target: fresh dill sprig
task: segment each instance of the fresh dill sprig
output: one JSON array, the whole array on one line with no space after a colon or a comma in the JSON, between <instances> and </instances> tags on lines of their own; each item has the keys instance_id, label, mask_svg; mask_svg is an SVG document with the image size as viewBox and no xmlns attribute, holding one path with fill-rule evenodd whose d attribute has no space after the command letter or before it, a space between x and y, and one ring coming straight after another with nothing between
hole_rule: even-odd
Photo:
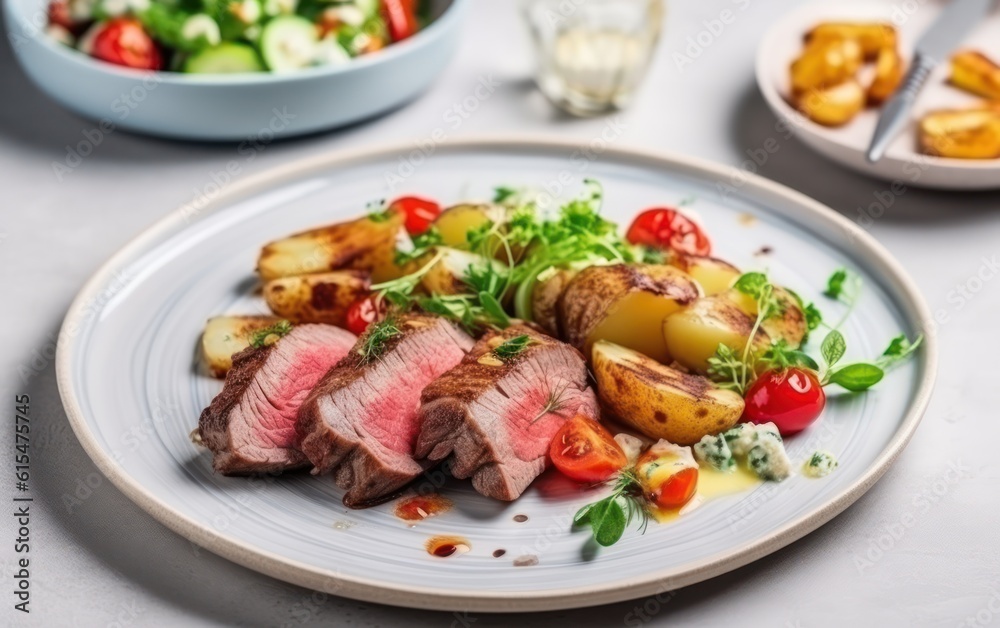
<instances>
[{"instance_id":1,"label":"fresh dill sprig","mask_svg":"<svg viewBox=\"0 0 1000 628\"><path fill-rule=\"evenodd\" d=\"M250 345L255 348L259 348L273 344L286 335L292 330L292 324L286 320L281 320L273 325L253 332L250 338Z\"/></svg>"},{"instance_id":2,"label":"fresh dill sprig","mask_svg":"<svg viewBox=\"0 0 1000 628\"><path fill-rule=\"evenodd\" d=\"M366 333L364 341L362 345L358 350L363 364L367 364L373 360L379 358L384 352L390 339L402 333L394 320L390 317L380 321L372 323Z\"/></svg>"}]
</instances>

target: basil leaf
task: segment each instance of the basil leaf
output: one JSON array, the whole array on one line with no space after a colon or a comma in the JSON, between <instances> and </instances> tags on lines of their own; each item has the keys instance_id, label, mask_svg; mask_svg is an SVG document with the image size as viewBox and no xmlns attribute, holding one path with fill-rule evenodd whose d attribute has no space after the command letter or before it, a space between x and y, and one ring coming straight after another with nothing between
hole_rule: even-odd
<instances>
[{"instance_id":1,"label":"basil leaf","mask_svg":"<svg viewBox=\"0 0 1000 628\"><path fill-rule=\"evenodd\" d=\"M829 382L839 385L844 388L853 392L858 392L866 390L880 381L884 375L884 371L879 367L873 364L863 363L859 363L846 366L830 374L828 378Z\"/></svg>"},{"instance_id":2,"label":"basil leaf","mask_svg":"<svg viewBox=\"0 0 1000 628\"><path fill-rule=\"evenodd\" d=\"M838 299L841 295L848 275L848 271L842 267L833 273L828 280L826 289L823 293L827 296L834 299Z\"/></svg>"},{"instance_id":3,"label":"basil leaf","mask_svg":"<svg viewBox=\"0 0 1000 628\"><path fill-rule=\"evenodd\" d=\"M748 272L740 276L736 281L733 286L738 291L755 298L759 298L764 290L769 284L769 280L765 274L760 272Z\"/></svg>"},{"instance_id":4,"label":"basil leaf","mask_svg":"<svg viewBox=\"0 0 1000 628\"><path fill-rule=\"evenodd\" d=\"M616 499L607 499L596 503L587 513L593 532L595 541L600 545L605 547L615 544L622 536L626 526L626 516L621 506Z\"/></svg>"},{"instance_id":5,"label":"basil leaf","mask_svg":"<svg viewBox=\"0 0 1000 628\"><path fill-rule=\"evenodd\" d=\"M820 368L817 362L809 355L801 351L791 351L787 354L790 359L792 364L796 366L803 366L818 372Z\"/></svg>"},{"instance_id":6,"label":"basil leaf","mask_svg":"<svg viewBox=\"0 0 1000 628\"><path fill-rule=\"evenodd\" d=\"M499 204L504 202L508 199L516 194L518 190L504 186L501 186L494 188L494 197L493 202Z\"/></svg>"},{"instance_id":7,"label":"basil leaf","mask_svg":"<svg viewBox=\"0 0 1000 628\"><path fill-rule=\"evenodd\" d=\"M479 299L483 308L494 320L498 325L504 328L510 326L510 319L500 304L494 296L488 292L479 292Z\"/></svg>"},{"instance_id":8,"label":"basil leaf","mask_svg":"<svg viewBox=\"0 0 1000 628\"><path fill-rule=\"evenodd\" d=\"M831 368L842 358L846 351L846 342L842 334L836 330L831 330L824 339L821 346L821 354L828 367Z\"/></svg>"},{"instance_id":9,"label":"basil leaf","mask_svg":"<svg viewBox=\"0 0 1000 628\"><path fill-rule=\"evenodd\" d=\"M590 512L598 502L595 503L587 504L577 511L573 518L573 526L582 526L588 524L590 521Z\"/></svg>"},{"instance_id":10,"label":"basil leaf","mask_svg":"<svg viewBox=\"0 0 1000 628\"><path fill-rule=\"evenodd\" d=\"M923 340L923 336L920 335L911 343L905 335L901 334L893 339L887 348L877 362L882 368L886 368L906 359L919 347Z\"/></svg>"}]
</instances>

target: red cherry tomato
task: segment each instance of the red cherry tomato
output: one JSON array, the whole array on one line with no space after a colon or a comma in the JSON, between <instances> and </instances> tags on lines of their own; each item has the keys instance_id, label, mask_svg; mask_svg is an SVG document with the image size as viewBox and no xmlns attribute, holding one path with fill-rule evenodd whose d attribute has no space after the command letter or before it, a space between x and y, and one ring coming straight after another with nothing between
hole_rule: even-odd
<instances>
[{"instance_id":1,"label":"red cherry tomato","mask_svg":"<svg viewBox=\"0 0 1000 628\"><path fill-rule=\"evenodd\" d=\"M48 6L48 18L50 23L56 25L60 26L73 33L78 33L82 24L73 20L70 10L68 0L52 0Z\"/></svg>"},{"instance_id":2,"label":"red cherry tomato","mask_svg":"<svg viewBox=\"0 0 1000 628\"><path fill-rule=\"evenodd\" d=\"M441 208L439 204L433 201L412 196L399 198L391 202L388 209L402 212L405 216L405 228L410 235L418 235L427 231L436 218L441 214Z\"/></svg>"},{"instance_id":3,"label":"red cherry tomato","mask_svg":"<svg viewBox=\"0 0 1000 628\"><path fill-rule=\"evenodd\" d=\"M673 250L677 252L691 255L706 256L711 253L711 244L707 236L696 223L679 211L671 208L654 208L643 211L636 217L626 233L627 240L633 244L639 244L657 248Z\"/></svg>"},{"instance_id":4,"label":"red cherry tomato","mask_svg":"<svg viewBox=\"0 0 1000 628\"><path fill-rule=\"evenodd\" d=\"M93 43L92 56L107 62L132 68L148 70L159 70L162 66L162 59L159 49L137 20L128 18L114 18L105 23L95 37Z\"/></svg>"},{"instance_id":5,"label":"red cherry tomato","mask_svg":"<svg viewBox=\"0 0 1000 628\"><path fill-rule=\"evenodd\" d=\"M673 509L680 508L691 500L696 492L699 473L697 468L688 467L672 475L655 491L648 497L661 509Z\"/></svg>"},{"instance_id":6,"label":"red cherry tomato","mask_svg":"<svg viewBox=\"0 0 1000 628\"><path fill-rule=\"evenodd\" d=\"M622 449L607 430L596 421L582 416L577 416L562 425L555 435L549 449L550 458L557 469L570 478L579 482L594 483L606 481L627 464L627 459Z\"/></svg>"},{"instance_id":7,"label":"red cherry tomato","mask_svg":"<svg viewBox=\"0 0 1000 628\"><path fill-rule=\"evenodd\" d=\"M773 422L784 437L800 432L816 420L825 407L826 397L817 375L811 370L794 367L781 370L769 370L759 376L746 393L744 416L749 421L759 424Z\"/></svg>"},{"instance_id":8,"label":"red cherry tomato","mask_svg":"<svg viewBox=\"0 0 1000 628\"><path fill-rule=\"evenodd\" d=\"M418 24L416 16L416 0L382 0L381 7L382 13L387 25L392 41L400 41L414 35L418 29Z\"/></svg>"},{"instance_id":9,"label":"red cherry tomato","mask_svg":"<svg viewBox=\"0 0 1000 628\"><path fill-rule=\"evenodd\" d=\"M362 298L354 302L348 309L346 313L346 325L347 329L356 335L360 335L365 332L371 323L381 319L385 313L384 303L375 294Z\"/></svg>"}]
</instances>

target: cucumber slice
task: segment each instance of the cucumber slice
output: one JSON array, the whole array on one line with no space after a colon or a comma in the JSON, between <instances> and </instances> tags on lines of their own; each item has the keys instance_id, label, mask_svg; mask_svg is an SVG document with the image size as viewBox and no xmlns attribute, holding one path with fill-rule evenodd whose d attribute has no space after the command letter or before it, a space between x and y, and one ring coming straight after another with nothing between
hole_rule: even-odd
<instances>
[{"instance_id":1,"label":"cucumber slice","mask_svg":"<svg viewBox=\"0 0 1000 628\"><path fill-rule=\"evenodd\" d=\"M261 53L266 64L273 72L280 72L297 70L310 65L314 62L318 40L317 27L307 19L293 15L281 15L267 22L261 34L259 42Z\"/></svg>"},{"instance_id":2,"label":"cucumber slice","mask_svg":"<svg viewBox=\"0 0 1000 628\"><path fill-rule=\"evenodd\" d=\"M224 42L216 46L202 50L189 56L183 66L182 72L207 74L214 73L226 73L257 72L266 70L256 51L250 46L245 44L229 42Z\"/></svg>"}]
</instances>

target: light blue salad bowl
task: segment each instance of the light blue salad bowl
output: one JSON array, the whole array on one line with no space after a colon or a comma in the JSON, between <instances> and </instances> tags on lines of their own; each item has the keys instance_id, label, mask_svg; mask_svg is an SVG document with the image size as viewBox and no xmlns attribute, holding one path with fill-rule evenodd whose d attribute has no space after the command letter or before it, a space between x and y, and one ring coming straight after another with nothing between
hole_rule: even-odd
<instances>
[{"instance_id":1,"label":"light blue salad bowl","mask_svg":"<svg viewBox=\"0 0 1000 628\"><path fill-rule=\"evenodd\" d=\"M102 129L118 128L165 137L190 140L233 141L287 137L336 128L376 116L411 101L431 84L453 55L461 33L461 18L468 0L431 0L431 23L413 37L339 66L318 67L282 74L260 73L204 75L134 70L99 61L51 39L44 32L47 0L3 0L4 15L12 46L26 73L45 93L69 109L98 122Z\"/></svg>"}]
</instances>

